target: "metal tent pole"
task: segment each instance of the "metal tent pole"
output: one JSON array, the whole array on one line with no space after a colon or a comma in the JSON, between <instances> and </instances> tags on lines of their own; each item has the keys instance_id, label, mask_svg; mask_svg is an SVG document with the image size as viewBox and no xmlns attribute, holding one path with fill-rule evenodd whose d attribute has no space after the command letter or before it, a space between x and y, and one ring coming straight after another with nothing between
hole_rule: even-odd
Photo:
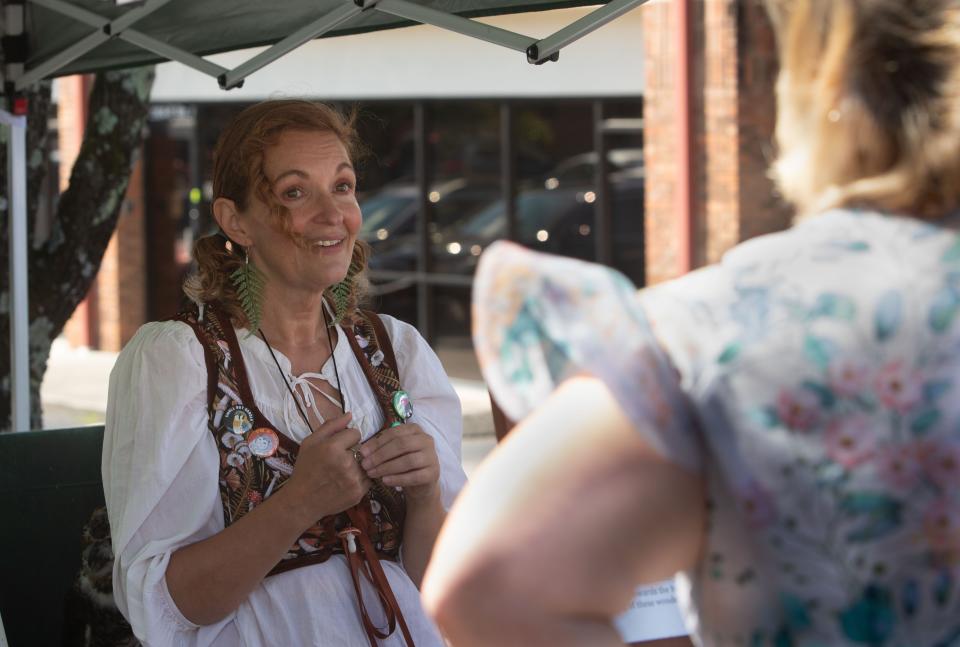
<instances>
[{"instance_id":1,"label":"metal tent pole","mask_svg":"<svg viewBox=\"0 0 960 647\"><path fill-rule=\"evenodd\" d=\"M99 28L39 65L25 72L15 80L17 90L21 90L50 75L122 32L138 21L150 15L167 4L171 0L147 0L144 4L125 13L114 20L103 19ZM29 0L35 5L85 21L81 16L90 13L79 10L74 15L74 6L61 0Z\"/></svg>"},{"instance_id":2,"label":"metal tent pole","mask_svg":"<svg viewBox=\"0 0 960 647\"><path fill-rule=\"evenodd\" d=\"M177 61L215 78L226 72L226 68L215 64L182 49L170 45L130 27L120 26L93 12L63 0L31 0L32 3L73 19L97 30L88 37L98 45L110 37L104 30L105 26L112 36L125 40L146 50L173 61ZM61 66L68 64L70 55L55 57L56 65Z\"/></svg>"},{"instance_id":3,"label":"metal tent pole","mask_svg":"<svg viewBox=\"0 0 960 647\"><path fill-rule=\"evenodd\" d=\"M219 85L225 91L241 85L244 79L251 74L307 42L332 30L364 11L364 7L358 5L353 2L348 2L320 18L310 23L233 69L227 71L218 78ZM375 4L375 0L367 0L366 7Z\"/></svg>"},{"instance_id":4,"label":"metal tent pole","mask_svg":"<svg viewBox=\"0 0 960 647\"><path fill-rule=\"evenodd\" d=\"M486 24L404 0L380 0L376 5L377 11L414 21L439 27L443 29L499 45L516 51L525 52L529 46L536 42L533 38Z\"/></svg>"},{"instance_id":5,"label":"metal tent pole","mask_svg":"<svg viewBox=\"0 0 960 647\"><path fill-rule=\"evenodd\" d=\"M530 46L527 51L528 61L532 63L540 63L549 60L563 48L631 10L647 2L647 0L611 0L610 2L584 16L568 26Z\"/></svg>"},{"instance_id":6,"label":"metal tent pole","mask_svg":"<svg viewBox=\"0 0 960 647\"><path fill-rule=\"evenodd\" d=\"M30 425L29 327L27 214L26 201L27 190L26 175L26 140L27 120L25 116L16 116L5 111L0 111L0 124L9 128L7 143L8 203L7 209L9 232L9 303L11 368L10 377L11 409L11 429L15 431L29 430Z\"/></svg>"},{"instance_id":7,"label":"metal tent pole","mask_svg":"<svg viewBox=\"0 0 960 647\"><path fill-rule=\"evenodd\" d=\"M594 185L595 199L593 204L595 257L596 262L606 265L613 265L613 238L612 234L613 224L611 187L609 178L608 143L604 127L604 104L602 100L596 100L593 104L593 125L594 149L597 156L597 162L594 174Z\"/></svg>"}]
</instances>

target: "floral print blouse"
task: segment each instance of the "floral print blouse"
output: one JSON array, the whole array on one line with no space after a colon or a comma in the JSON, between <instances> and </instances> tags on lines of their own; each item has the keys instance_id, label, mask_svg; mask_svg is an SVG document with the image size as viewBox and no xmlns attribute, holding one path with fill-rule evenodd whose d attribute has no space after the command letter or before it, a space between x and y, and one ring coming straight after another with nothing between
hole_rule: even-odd
<instances>
[{"instance_id":1,"label":"floral print blouse","mask_svg":"<svg viewBox=\"0 0 960 647\"><path fill-rule=\"evenodd\" d=\"M708 523L704 551L694 570L677 575L685 621L695 641L703 645L882 645L910 647L960 645L960 217L933 223L872 212L837 210L813 217L787 231L747 241L726 254L721 263L638 293L622 275L602 266L530 252L504 242L485 253L475 284L475 343L490 389L511 418L521 418L567 376L588 373L603 379L645 439L671 461L701 474L708 489Z\"/></svg>"}]
</instances>

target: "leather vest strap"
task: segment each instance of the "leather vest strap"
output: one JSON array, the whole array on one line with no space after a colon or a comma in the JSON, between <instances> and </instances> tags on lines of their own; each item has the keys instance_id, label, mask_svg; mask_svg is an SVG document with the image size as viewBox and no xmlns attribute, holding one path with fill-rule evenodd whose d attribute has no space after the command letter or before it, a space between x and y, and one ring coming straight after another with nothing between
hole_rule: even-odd
<instances>
[{"instance_id":1,"label":"leather vest strap","mask_svg":"<svg viewBox=\"0 0 960 647\"><path fill-rule=\"evenodd\" d=\"M352 579L361 614L361 619L371 647L377 647L377 638L385 639L395 631L398 623L408 647L416 647L398 602L395 597L368 535L361 529L369 524L363 518L365 511L361 508L355 507L347 511L355 525L342 530L339 534L344 545L344 553L347 558ZM360 579L361 575L367 579L376 591L389 625L384 629L376 627L370 618L363 597Z\"/></svg>"}]
</instances>

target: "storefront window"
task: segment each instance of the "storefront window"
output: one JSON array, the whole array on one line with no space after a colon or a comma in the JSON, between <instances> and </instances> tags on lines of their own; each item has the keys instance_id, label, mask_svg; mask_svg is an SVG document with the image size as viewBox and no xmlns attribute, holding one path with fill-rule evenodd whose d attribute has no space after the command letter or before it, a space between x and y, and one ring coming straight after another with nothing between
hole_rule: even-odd
<instances>
[{"instance_id":1,"label":"storefront window","mask_svg":"<svg viewBox=\"0 0 960 647\"><path fill-rule=\"evenodd\" d=\"M481 254L493 241L509 237L533 249L588 260L605 260L639 284L643 284L644 180L640 98L623 99L374 101L340 106L358 111L358 131L367 151L358 160L358 198L364 218L359 237L371 245L372 307L420 326L456 376L477 377L475 362L463 359L470 354L470 283ZM219 131L245 104L209 104L196 106L156 108L147 144L151 237L163 244L151 245L151 317L168 316L179 299L179 281L170 274L185 272L183 244L213 229L210 213L212 153ZM606 180L598 184L599 146L606 152ZM418 174L418 150L427 150L424 178ZM416 114L424 115L423 143L418 141ZM604 222L608 229L608 247L596 238ZM184 129L184 108L196 124ZM505 185L513 188L514 198L508 202ZM429 203L429 219L422 211L423 202ZM427 250L428 261L421 260L421 250Z\"/></svg>"}]
</instances>

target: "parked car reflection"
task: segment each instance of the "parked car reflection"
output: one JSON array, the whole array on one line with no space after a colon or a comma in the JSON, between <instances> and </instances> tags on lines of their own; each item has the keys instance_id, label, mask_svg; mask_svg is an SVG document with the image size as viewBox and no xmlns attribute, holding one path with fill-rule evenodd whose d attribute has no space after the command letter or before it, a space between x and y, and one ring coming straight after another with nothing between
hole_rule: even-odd
<instances>
[{"instance_id":1,"label":"parked car reflection","mask_svg":"<svg viewBox=\"0 0 960 647\"><path fill-rule=\"evenodd\" d=\"M428 231L429 273L437 275L471 277L482 253L492 242L507 237L506 205L496 186L478 187L459 182L448 186L446 193L437 184L434 221ZM375 249L369 263L372 281L386 290L379 306L392 314L412 321L416 316L416 293L408 288L402 273L417 271L420 246L415 229L419 206L416 188L408 185L387 188L362 203L365 219L361 234ZM539 182L520 191L515 198L516 229L514 240L532 249L587 260L596 260L596 214L598 196L591 182L565 182L555 188L541 188ZM640 286L644 280L644 179L642 166L628 166L610 174L611 223L612 264ZM437 303L443 302L444 316L435 321L436 330L459 330L469 322L469 284L460 286L448 279L439 278L432 290Z\"/></svg>"},{"instance_id":2,"label":"parked car reflection","mask_svg":"<svg viewBox=\"0 0 960 647\"><path fill-rule=\"evenodd\" d=\"M595 204L597 197L595 191L589 186L552 189L530 190L518 195L516 201L516 242L536 250L587 260L596 259L595 220ZM505 203L500 199L459 226L446 229L434 239L434 271L470 275L474 270L479 256L492 241L506 237L507 229ZM614 257L619 250L634 247L642 250L643 238L643 182L618 183L612 187L612 222L614 233Z\"/></svg>"},{"instance_id":3,"label":"parked car reflection","mask_svg":"<svg viewBox=\"0 0 960 647\"><path fill-rule=\"evenodd\" d=\"M592 151L572 156L562 161L547 175L543 182L544 188L550 190L562 187L576 186L593 184L595 179L596 167L599 157L596 151ZM611 174L618 174L622 176L641 177L644 161L642 148L621 148L607 150L608 169Z\"/></svg>"},{"instance_id":4,"label":"parked car reflection","mask_svg":"<svg viewBox=\"0 0 960 647\"><path fill-rule=\"evenodd\" d=\"M378 251L391 248L398 239L409 238L415 234L417 217L419 212L419 194L417 185L409 183L400 183L387 186L361 202L363 221L358 236ZM443 228L452 226L475 213L479 209L496 199L500 191L496 184L470 182L462 178L435 183L431 188L428 197L433 206L433 220L428 226L428 231L435 232Z\"/></svg>"},{"instance_id":5,"label":"parked car reflection","mask_svg":"<svg viewBox=\"0 0 960 647\"><path fill-rule=\"evenodd\" d=\"M516 197L516 241L533 249L588 260L595 259L595 204L597 197L591 186L552 189L535 189L522 192ZM475 269L478 258L493 241L506 237L507 231L505 201L498 199L473 215L431 234L431 272L470 275ZM614 258L631 264L633 258L642 265L643 235L643 180L629 180L612 185L612 214ZM371 260L371 269L410 271L415 270L418 248L415 235L399 237L393 244L378 251Z\"/></svg>"}]
</instances>

